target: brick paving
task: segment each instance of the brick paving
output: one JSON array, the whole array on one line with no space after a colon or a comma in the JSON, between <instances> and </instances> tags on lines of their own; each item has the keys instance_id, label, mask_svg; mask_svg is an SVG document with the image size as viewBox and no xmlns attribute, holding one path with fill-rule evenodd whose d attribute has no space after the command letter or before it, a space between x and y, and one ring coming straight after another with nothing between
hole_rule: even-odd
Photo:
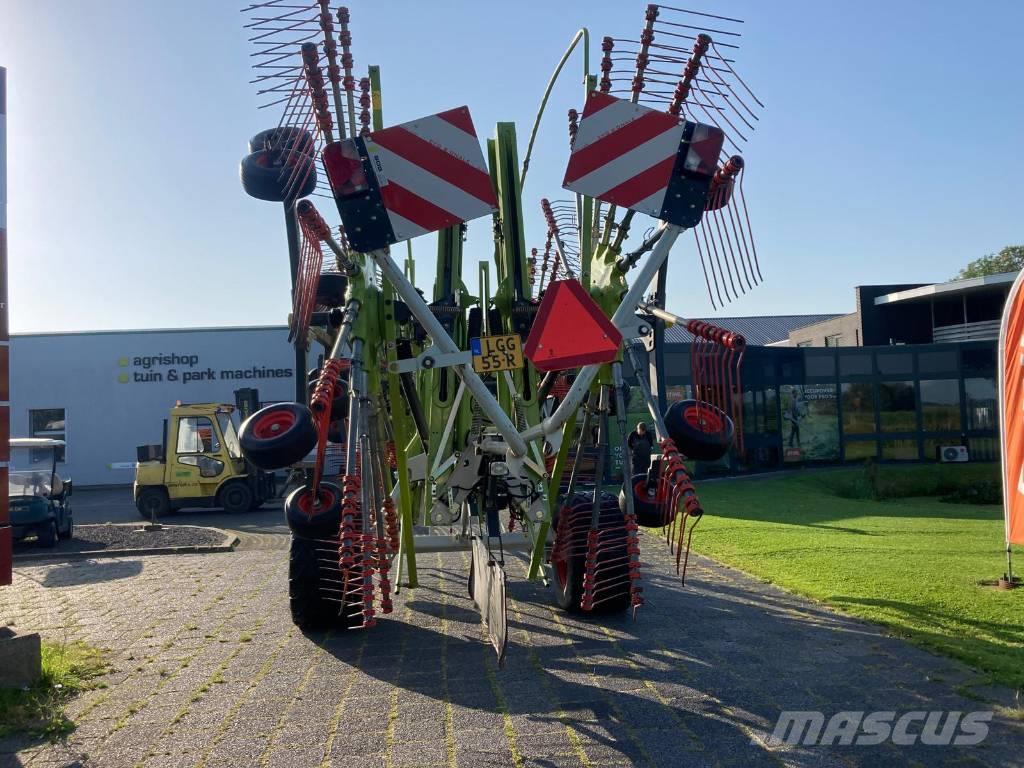
<instances>
[{"instance_id":1,"label":"brick paving","mask_svg":"<svg viewBox=\"0 0 1024 768\"><path fill-rule=\"evenodd\" d=\"M645 540L647 604L635 623L624 617L585 620L555 611L544 585L524 582L524 562L509 563L510 645L506 667L498 669L464 585L467 560L462 555L422 556L419 589L402 591L392 617L384 617L372 631L304 636L292 626L287 612L285 536L263 534L233 553L19 565L13 589L0 589L0 617L52 639L82 640L109 649L113 668L100 687L72 701L68 714L79 725L66 742L57 745L0 740L0 766L271 767L441 767L698 766L1020 766L1024 752L1023 725L995 717L987 740L978 747L778 747L764 744L781 710L864 710L979 710L990 706L957 693L979 677L961 665L888 638L877 628L843 617L703 559L692 562L686 589L681 588L659 541Z\"/></svg>"}]
</instances>

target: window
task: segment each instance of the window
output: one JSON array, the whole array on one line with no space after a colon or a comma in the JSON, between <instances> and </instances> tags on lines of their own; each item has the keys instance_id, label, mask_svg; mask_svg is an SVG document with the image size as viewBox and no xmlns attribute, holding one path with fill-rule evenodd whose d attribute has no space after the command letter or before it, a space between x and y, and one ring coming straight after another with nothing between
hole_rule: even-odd
<instances>
[{"instance_id":1,"label":"window","mask_svg":"<svg viewBox=\"0 0 1024 768\"><path fill-rule=\"evenodd\" d=\"M875 458L877 455L876 441L855 440L846 442L844 446L844 457L845 461L862 461L868 458Z\"/></svg>"},{"instance_id":2,"label":"window","mask_svg":"<svg viewBox=\"0 0 1024 768\"><path fill-rule=\"evenodd\" d=\"M838 347L842 345L842 334L833 334L825 336L824 342L826 347Z\"/></svg>"},{"instance_id":3,"label":"window","mask_svg":"<svg viewBox=\"0 0 1024 768\"><path fill-rule=\"evenodd\" d=\"M932 311L934 322L934 328L943 327L963 324L965 322L964 311L964 303L963 296L956 296L947 298L933 300Z\"/></svg>"},{"instance_id":4,"label":"window","mask_svg":"<svg viewBox=\"0 0 1024 768\"><path fill-rule=\"evenodd\" d=\"M888 460L918 460L918 444L916 439L898 439L896 440L884 440L881 442L882 454L882 458Z\"/></svg>"},{"instance_id":5,"label":"window","mask_svg":"<svg viewBox=\"0 0 1024 768\"><path fill-rule=\"evenodd\" d=\"M998 429L998 393L995 378L968 378L964 380L967 410L967 424L969 430Z\"/></svg>"},{"instance_id":6,"label":"window","mask_svg":"<svg viewBox=\"0 0 1024 768\"><path fill-rule=\"evenodd\" d=\"M912 354L904 352L898 353L879 353L876 358L877 366L880 374L887 375L908 375L913 373L913 358Z\"/></svg>"},{"instance_id":7,"label":"window","mask_svg":"<svg viewBox=\"0 0 1024 768\"><path fill-rule=\"evenodd\" d=\"M186 455L179 458L179 463L198 467L200 471L200 476L204 478L211 478L219 476L224 468L224 463L221 461L208 456L198 455Z\"/></svg>"},{"instance_id":8,"label":"window","mask_svg":"<svg viewBox=\"0 0 1024 768\"><path fill-rule=\"evenodd\" d=\"M777 391L774 387L760 391L759 405L761 428L762 432L768 434L777 434L779 430L778 401Z\"/></svg>"},{"instance_id":9,"label":"window","mask_svg":"<svg viewBox=\"0 0 1024 768\"><path fill-rule=\"evenodd\" d=\"M206 417L186 417L179 419L177 446L177 453L206 453L217 452L221 449L211 420Z\"/></svg>"},{"instance_id":10,"label":"window","mask_svg":"<svg viewBox=\"0 0 1024 768\"><path fill-rule=\"evenodd\" d=\"M860 375L871 375L873 372L871 354L857 353L855 354L842 354L840 357L840 374L843 376Z\"/></svg>"},{"instance_id":11,"label":"window","mask_svg":"<svg viewBox=\"0 0 1024 768\"><path fill-rule=\"evenodd\" d=\"M886 432L909 432L916 431L916 400L913 381L901 381L899 382L883 382L879 384L879 396L880 430Z\"/></svg>"},{"instance_id":12,"label":"window","mask_svg":"<svg viewBox=\"0 0 1024 768\"><path fill-rule=\"evenodd\" d=\"M833 353L820 354L821 353L810 353L805 356L805 372L807 377L823 377L834 378L836 369L835 356Z\"/></svg>"},{"instance_id":13,"label":"window","mask_svg":"<svg viewBox=\"0 0 1024 768\"><path fill-rule=\"evenodd\" d=\"M843 383L841 387L842 417L844 434L863 434L875 432L875 403L873 385L869 382L862 383Z\"/></svg>"},{"instance_id":14,"label":"window","mask_svg":"<svg viewBox=\"0 0 1024 768\"><path fill-rule=\"evenodd\" d=\"M62 440L66 440L66 422L65 409L61 408L29 410L30 422L30 431L31 437L48 438ZM64 462L66 458L66 447L56 449L58 462Z\"/></svg>"},{"instance_id":15,"label":"window","mask_svg":"<svg viewBox=\"0 0 1024 768\"><path fill-rule=\"evenodd\" d=\"M955 374L957 370L957 354L955 350L944 350L935 352L923 352L918 354L918 362L919 370L922 375L927 374Z\"/></svg>"},{"instance_id":16,"label":"window","mask_svg":"<svg viewBox=\"0 0 1024 768\"><path fill-rule=\"evenodd\" d=\"M960 399L959 382L953 378L945 380L920 380L920 390L922 417L922 426L924 431L956 431L961 429L960 410Z\"/></svg>"},{"instance_id":17,"label":"window","mask_svg":"<svg viewBox=\"0 0 1024 768\"><path fill-rule=\"evenodd\" d=\"M233 458L242 458L242 455L234 423L229 413L218 412L217 418L225 444L229 454Z\"/></svg>"}]
</instances>

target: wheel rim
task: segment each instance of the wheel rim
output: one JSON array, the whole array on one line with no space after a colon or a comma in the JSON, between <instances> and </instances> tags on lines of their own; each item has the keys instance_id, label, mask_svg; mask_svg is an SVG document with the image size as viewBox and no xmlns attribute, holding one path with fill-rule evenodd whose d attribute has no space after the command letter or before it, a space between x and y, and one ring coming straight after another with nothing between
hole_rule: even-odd
<instances>
[{"instance_id":1,"label":"wheel rim","mask_svg":"<svg viewBox=\"0 0 1024 768\"><path fill-rule=\"evenodd\" d=\"M639 481L634 487L634 494L636 498L650 502L654 500L656 496L656 493L652 493L648 486L646 481Z\"/></svg>"},{"instance_id":2,"label":"wheel rim","mask_svg":"<svg viewBox=\"0 0 1024 768\"><path fill-rule=\"evenodd\" d=\"M685 411L683 415L684 419L689 426L697 430L706 434L712 434L724 431L724 422L719 412L711 406L707 405L702 406L692 406Z\"/></svg>"},{"instance_id":3,"label":"wheel rim","mask_svg":"<svg viewBox=\"0 0 1024 768\"><path fill-rule=\"evenodd\" d=\"M553 561L557 583L563 591L568 581L568 569L566 559L559 557Z\"/></svg>"},{"instance_id":4,"label":"wheel rim","mask_svg":"<svg viewBox=\"0 0 1024 768\"><path fill-rule=\"evenodd\" d=\"M241 506L245 499L245 493L239 488L229 489L227 497L228 504L233 507L237 507Z\"/></svg>"},{"instance_id":5,"label":"wheel rim","mask_svg":"<svg viewBox=\"0 0 1024 768\"><path fill-rule=\"evenodd\" d=\"M322 486L319 490L315 504L314 505L313 494L308 490L301 494L297 500L297 505L300 512L311 518L323 510L331 508L335 504L336 497L332 490Z\"/></svg>"},{"instance_id":6,"label":"wheel rim","mask_svg":"<svg viewBox=\"0 0 1024 768\"><path fill-rule=\"evenodd\" d=\"M281 409L260 415L253 425L252 432L257 439L264 440L272 439L285 433L295 425L297 419L293 411Z\"/></svg>"}]
</instances>

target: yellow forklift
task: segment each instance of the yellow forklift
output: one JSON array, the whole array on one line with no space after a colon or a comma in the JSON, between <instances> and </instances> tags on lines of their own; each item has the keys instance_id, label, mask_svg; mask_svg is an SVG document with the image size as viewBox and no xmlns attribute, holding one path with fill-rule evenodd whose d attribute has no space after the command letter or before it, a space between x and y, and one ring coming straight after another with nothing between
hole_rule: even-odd
<instances>
[{"instance_id":1,"label":"yellow forklift","mask_svg":"<svg viewBox=\"0 0 1024 768\"><path fill-rule=\"evenodd\" d=\"M276 495L276 475L258 469L244 458L239 446L234 413L237 409L243 418L258 407L257 390L243 390L235 392L238 406L213 403L187 404L178 403L171 409L169 419L164 421L163 442L159 444L138 446L134 494L136 507L144 518L154 520L169 511L186 507L220 508L227 512L242 512L256 509Z\"/></svg>"}]
</instances>

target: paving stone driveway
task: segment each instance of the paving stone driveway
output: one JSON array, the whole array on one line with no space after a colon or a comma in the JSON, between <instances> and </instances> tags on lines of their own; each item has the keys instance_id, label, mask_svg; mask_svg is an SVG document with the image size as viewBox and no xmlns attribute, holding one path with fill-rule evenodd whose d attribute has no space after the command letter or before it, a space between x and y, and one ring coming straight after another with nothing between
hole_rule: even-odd
<instances>
[{"instance_id":1,"label":"paving stone driveway","mask_svg":"<svg viewBox=\"0 0 1024 768\"><path fill-rule=\"evenodd\" d=\"M524 582L522 561L510 563L510 628L512 639L505 668L498 670L466 592L462 555L423 556L420 588L402 592L394 612L371 631L305 637L292 626L287 614L285 536L272 536L258 548L232 553L41 564L17 567L14 588L0 590L0 617L53 638L81 639L110 649L114 670L104 678L107 686L81 696L69 708L79 727L63 745L0 742L0 766L232 766L444 767L535 766L737 766L1020 765L1024 749L1022 726L995 717L987 740L979 747L765 747L758 734L771 731L781 710L896 710L977 710L989 707L954 693L954 688L976 677L959 665L886 637L875 628L831 613L707 561L698 560L682 590L658 541L645 541L647 603L636 623L623 617L587 622L555 612L543 586Z\"/></svg>"}]
</instances>

